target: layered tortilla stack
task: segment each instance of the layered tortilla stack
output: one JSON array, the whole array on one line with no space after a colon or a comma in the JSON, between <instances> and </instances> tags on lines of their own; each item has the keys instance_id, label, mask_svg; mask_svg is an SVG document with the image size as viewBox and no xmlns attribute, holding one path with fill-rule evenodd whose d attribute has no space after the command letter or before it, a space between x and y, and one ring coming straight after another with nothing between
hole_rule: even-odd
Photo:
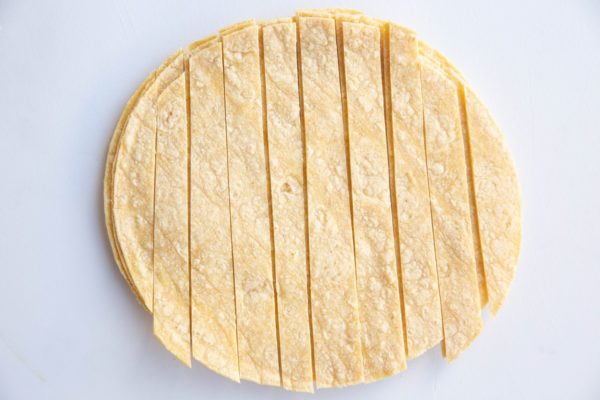
<instances>
[{"instance_id":1,"label":"layered tortilla stack","mask_svg":"<svg viewBox=\"0 0 600 400\"><path fill-rule=\"evenodd\" d=\"M441 343L444 357L450 361L458 357L481 332L483 307L495 314L505 300L517 263L521 234L520 195L515 171L502 134L488 111L457 70L440 53L417 39L413 30L347 10L299 11L295 17L264 22L247 21L219 31L219 35L193 43L172 55L144 81L127 104L110 143L105 178L105 215L110 240L119 269L141 304L153 315L154 333L169 351L189 367L192 358L234 381L247 380L302 392L374 381L402 371L410 359Z\"/></svg>"}]
</instances>

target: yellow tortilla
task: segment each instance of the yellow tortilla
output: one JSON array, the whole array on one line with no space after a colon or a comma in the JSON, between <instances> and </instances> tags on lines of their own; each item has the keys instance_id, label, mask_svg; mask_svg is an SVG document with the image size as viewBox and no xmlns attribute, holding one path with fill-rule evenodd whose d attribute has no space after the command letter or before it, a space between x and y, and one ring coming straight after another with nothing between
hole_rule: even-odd
<instances>
[{"instance_id":1,"label":"yellow tortilla","mask_svg":"<svg viewBox=\"0 0 600 400\"><path fill-rule=\"evenodd\" d=\"M191 366L190 352L190 309L189 286L188 221L188 142L186 108L186 77L183 71L157 98L156 175L154 213L154 303L153 311L154 321L153 326L156 337L179 359L187 366Z\"/></svg>"},{"instance_id":2,"label":"yellow tortilla","mask_svg":"<svg viewBox=\"0 0 600 400\"><path fill-rule=\"evenodd\" d=\"M477 275L471 228L466 170L457 91L456 85L432 66L424 62L421 67L421 79L425 127L425 137L432 217L444 334L444 355L450 361L455 359L474 339L482 329L482 324Z\"/></svg>"},{"instance_id":3,"label":"yellow tortilla","mask_svg":"<svg viewBox=\"0 0 600 400\"><path fill-rule=\"evenodd\" d=\"M231 242L227 156L222 52L221 43L214 38L193 47L189 60L190 141L190 264L192 343L193 357L211 369L235 381L239 381L233 261Z\"/></svg>"},{"instance_id":4,"label":"yellow tortilla","mask_svg":"<svg viewBox=\"0 0 600 400\"><path fill-rule=\"evenodd\" d=\"M252 19L222 30L220 36L196 42L176 53L146 79L127 104L110 143L104 185L106 223L117 264L138 300L154 314L154 332L161 342L189 367L192 356L217 372L237 381L244 379L300 391L312 391L314 379L318 387L335 387L376 380L404 369L408 358L417 356L443 339L444 356L453 361L482 329L481 309L488 301L493 314L499 311L514 275L520 244L520 199L516 174L501 133L488 111L455 68L441 53L416 39L413 31L345 9L300 10L296 19L280 19L257 25Z\"/></svg>"},{"instance_id":5,"label":"yellow tortilla","mask_svg":"<svg viewBox=\"0 0 600 400\"><path fill-rule=\"evenodd\" d=\"M391 133L395 178L397 217L400 242L400 252L408 358L415 358L441 341L443 335L438 282L432 226L429 190L423 129L423 106L421 92L420 69L418 62L417 42L414 32L395 24L388 24L389 56Z\"/></svg>"},{"instance_id":6,"label":"yellow tortilla","mask_svg":"<svg viewBox=\"0 0 600 400\"><path fill-rule=\"evenodd\" d=\"M222 33L224 68L226 118L228 148L228 159L233 256L235 272L235 288L237 312L237 328L240 378L270 385L280 385L276 317L276 308L273 278L267 182L267 171L264 140L258 31L257 24L251 23L242 27L229 29Z\"/></svg>"},{"instance_id":7,"label":"yellow tortilla","mask_svg":"<svg viewBox=\"0 0 600 400\"><path fill-rule=\"evenodd\" d=\"M348 179L344 138L344 131L337 55L335 21L331 18L300 16L299 21L301 86L303 101L304 123L306 142L306 163L312 317L316 381L317 387L331 387L355 384L364 380L357 296Z\"/></svg>"},{"instance_id":8,"label":"yellow tortilla","mask_svg":"<svg viewBox=\"0 0 600 400\"><path fill-rule=\"evenodd\" d=\"M273 216L274 242L279 324L279 347L281 359L281 375L283 387L291 390L313 392L313 371L308 297L307 274L304 180L303 173L303 143L300 122L296 44L296 24L288 20L264 26L262 30L267 126Z\"/></svg>"},{"instance_id":9,"label":"yellow tortilla","mask_svg":"<svg viewBox=\"0 0 600 400\"><path fill-rule=\"evenodd\" d=\"M363 359L365 381L370 382L396 373L406 368L406 359L403 336L402 316L394 240L387 150L380 49L380 36L379 27L356 22L342 22L344 75L347 94L348 129L350 156L357 281L360 318L362 333Z\"/></svg>"}]
</instances>

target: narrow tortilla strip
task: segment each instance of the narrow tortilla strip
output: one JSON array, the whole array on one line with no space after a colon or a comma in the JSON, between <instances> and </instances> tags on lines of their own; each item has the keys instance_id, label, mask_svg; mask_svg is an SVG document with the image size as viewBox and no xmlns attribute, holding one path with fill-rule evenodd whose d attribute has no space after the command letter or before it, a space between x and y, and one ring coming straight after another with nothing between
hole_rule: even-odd
<instances>
[{"instance_id":1,"label":"narrow tortilla strip","mask_svg":"<svg viewBox=\"0 0 600 400\"><path fill-rule=\"evenodd\" d=\"M402 272L403 295L407 337L407 353L409 358L414 358L439 343L443 336L441 311L431 216L423 126L423 106L421 94L420 68L418 62L417 42L414 32L395 24L389 24L389 65L391 97L392 137L396 192L397 220L400 239L400 253Z\"/></svg>"},{"instance_id":2,"label":"narrow tortilla strip","mask_svg":"<svg viewBox=\"0 0 600 400\"><path fill-rule=\"evenodd\" d=\"M292 22L282 22L262 27L263 43L269 154L271 182L278 305L282 385L285 389L313 392L313 378L307 283L307 266L305 232L303 158L303 145L300 122L296 44L296 24Z\"/></svg>"},{"instance_id":3,"label":"narrow tortilla strip","mask_svg":"<svg viewBox=\"0 0 600 400\"><path fill-rule=\"evenodd\" d=\"M131 285L135 287L146 308L152 311L153 303L153 237L155 164L156 108L157 96L174 78L183 67L183 59L180 51L166 62L156 74L152 83L132 108L119 141L113 168L113 184L111 212L115 237L115 243L123 261L124 267L131 279Z\"/></svg>"},{"instance_id":4,"label":"narrow tortilla strip","mask_svg":"<svg viewBox=\"0 0 600 400\"><path fill-rule=\"evenodd\" d=\"M444 332L444 355L450 361L456 358L472 341L478 335L482 328L477 277L469 212L469 202L460 115L456 85L433 67L424 62L421 73L425 123L426 149L434 236Z\"/></svg>"},{"instance_id":5,"label":"narrow tortilla strip","mask_svg":"<svg viewBox=\"0 0 600 400\"><path fill-rule=\"evenodd\" d=\"M470 88L464 87L464 95L469 133L476 200L487 289L491 312L495 315L503 304L510 287L520 252L521 232L521 208L520 191L513 162L506 146L503 135L485 106Z\"/></svg>"},{"instance_id":6,"label":"narrow tortilla strip","mask_svg":"<svg viewBox=\"0 0 600 400\"><path fill-rule=\"evenodd\" d=\"M363 368L357 298L348 179L347 173L342 110L336 43L335 21L331 18L299 17L301 75L306 145L306 167L308 203L309 245L313 332L316 382L318 387L343 386L363 382Z\"/></svg>"},{"instance_id":7,"label":"narrow tortilla strip","mask_svg":"<svg viewBox=\"0 0 600 400\"><path fill-rule=\"evenodd\" d=\"M214 371L239 382L235 301L231 239L227 161L227 154L222 53L221 42L213 40L193 49L189 59L191 127L190 146L190 247L192 346L193 357Z\"/></svg>"},{"instance_id":8,"label":"narrow tortilla strip","mask_svg":"<svg viewBox=\"0 0 600 400\"><path fill-rule=\"evenodd\" d=\"M399 284L393 231L383 94L380 51L380 36L379 27L362 23L342 22L345 80L347 93L349 146L350 152L357 281L365 382L374 381L394 374L406 368L406 358L404 346Z\"/></svg>"},{"instance_id":9,"label":"narrow tortilla strip","mask_svg":"<svg viewBox=\"0 0 600 400\"><path fill-rule=\"evenodd\" d=\"M235 279L239 365L241 378L269 385L280 385L275 304L272 263L264 135L263 129L258 27L253 23L238 30L229 30L222 38L223 46L229 178L233 252Z\"/></svg>"},{"instance_id":10,"label":"narrow tortilla strip","mask_svg":"<svg viewBox=\"0 0 600 400\"><path fill-rule=\"evenodd\" d=\"M179 77L175 80L158 96L157 109L156 168L154 236L154 333L170 352L191 368L190 351L189 279L188 228L188 146L186 108L186 88L185 75L182 71Z\"/></svg>"}]
</instances>

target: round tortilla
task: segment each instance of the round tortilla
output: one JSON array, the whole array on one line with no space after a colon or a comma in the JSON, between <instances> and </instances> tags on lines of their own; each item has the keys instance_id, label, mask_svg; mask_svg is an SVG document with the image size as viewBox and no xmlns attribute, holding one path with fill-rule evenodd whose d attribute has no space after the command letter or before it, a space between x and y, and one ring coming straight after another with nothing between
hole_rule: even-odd
<instances>
[{"instance_id":1,"label":"round tortilla","mask_svg":"<svg viewBox=\"0 0 600 400\"><path fill-rule=\"evenodd\" d=\"M469 177L471 224L474 230L473 240L478 266L480 309L488 303L493 314L497 312L505 300L513 278L519 254L521 237L521 206L520 191L514 166L501 132L487 109L469 86L459 71L440 52L419 40L419 60L434 68L456 85L463 114L461 118L465 137L467 170ZM190 50L198 47L205 41L198 41L187 47L186 51L178 50L146 78L128 101L120 117L109 145L104 180L104 210L109 240L119 269L137 299L149 313L153 311L153 258L148 257L154 250L153 219L143 227L141 236L137 236L136 229L129 229L127 224L141 216L135 207L115 210L117 198L124 195L136 185L132 182L115 185L119 168L128 165L128 172L136 173L135 168L146 168L143 172L148 173L148 164L127 163L132 158L130 145L147 119L150 131L156 123L156 100L163 91L181 72L180 68L190 55ZM319 364L315 365L314 328L315 308L308 311L311 319L309 359L313 358L312 367L317 386L344 386L362 381L378 379L398 372L399 368L378 374L375 378L368 378L368 368L377 368L376 361L367 366L365 354L352 360L364 363L364 374L347 374L334 370L340 366L332 364L329 376L336 376L328 382L319 382ZM358 12L336 9L300 11L297 18L335 19L337 30L341 29L340 20L382 27L386 22L363 16ZM293 375L295 370L287 371L280 359L279 364L280 382L286 389L311 391L313 382L305 371L302 379L295 383L287 383L284 374ZM202 361L208 368L236 380L240 366L216 364L207 358ZM276 378L262 382L263 364L255 363L256 374L242 374L241 378L262 383L276 384ZM450 361L463 351L474 337L470 337L459 345L456 351L446 356ZM282 357L280 331L281 313L277 320L277 337L278 357ZM154 202L142 202L145 211L153 216ZM355 251L362 250L354 235L357 229L353 221L352 228ZM348 101L343 97L346 122L348 118ZM231 30L221 30L221 36L241 28L238 24ZM142 114L141 122L131 118L133 113ZM277 23L290 23L290 19L278 19ZM340 359L338 354L331 354L329 360ZM365 328L364 317L359 319L363 329L371 329ZM243 26L253 25L254 21L246 21ZM281 290L279 280L274 290ZM353 304L357 311L362 304ZM237 293L236 298L249 294ZM309 184L304 182L304 194ZM404 321L404 341L407 334ZM309 301L312 293L307 288ZM343 334L343 329L332 333ZM342 56L338 62L345 63ZM273 362L268 366L273 371ZM344 126L346 136L349 129ZM275 23L271 21L260 26Z\"/></svg>"}]
</instances>

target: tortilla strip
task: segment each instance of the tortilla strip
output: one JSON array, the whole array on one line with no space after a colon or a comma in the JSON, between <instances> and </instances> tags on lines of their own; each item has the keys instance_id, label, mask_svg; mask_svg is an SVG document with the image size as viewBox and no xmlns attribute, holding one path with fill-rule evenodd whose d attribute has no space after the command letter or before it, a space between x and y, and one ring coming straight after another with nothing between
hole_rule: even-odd
<instances>
[{"instance_id":1,"label":"tortilla strip","mask_svg":"<svg viewBox=\"0 0 600 400\"><path fill-rule=\"evenodd\" d=\"M407 337L407 353L409 358L414 358L439 343L443 336L441 310L432 226L423 126L423 106L421 94L420 68L418 62L417 42L414 32L395 24L388 25L389 50L389 63L391 102L393 156L395 172L397 219L400 241L400 251L404 307Z\"/></svg>"},{"instance_id":2,"label":"tortilla strip","mask_svg":"<svg viewBox=\"0 0 600 400\"><path fill-rule=\"evenodd\" d=\"M419 41L419 55L456 84L458 90L461 122L461 127L463 134L463 146L465 155L469 199L469 206L473 236L473 244L475 251L475 257L477 269L478 283L480 298L480 305L483 310L488 301L486 278L484 270L483 259L478 221L472 166L472 157L470 153L469 138L463 90L463 85L464 79L458 70L438 51L432 48L422 41Z\"/></svg>"},{"instance_id":3,"label":"tortilla strip","mask_svg":"<svg viewBox=\"0 0 600 400\"><path fill-rule=\"evenodd\" d=\"M113 242L119 256L121 267L128 274L130 286L134 286L146 309L152 310L153 282L152 274L153 266L152 254L153 248L154 192L156 117L156 97L177 75L177 70L183 69L183 59L180 51L169 58L157 71L152 82L132 107L122 131L119 135L112 170L112 190L109 194L111 201L109 212L114 237Z\"/></svg>"},{"instance_id":4,"label":"tortilla strip","mask_svg":"<svg viewBox=\"0 0 600 400\"><path fill-rule=\"evenodd\" d=\"M504 137L488 110L471 89L465 86L464 93L469 135L477 210L487 289L491 312L495 315L503 304L512 282L520 251L521 233L521 210L520 191L513 163L505 143Z\"/></svg>"},{"instance_id":5,"label":"tortilla strip","mask_svg":"<svg viewBox=\"0 0 600 400\"><path fill-rule=\"evenodd\" d=\"M192 337L192 356L214 371L239 382L233 261L232 256L227 163L227 141L226 134L222 54L221 43L213 38L191 50L189 61L190 88L189 92L190 114L190 266Z\"/></svg>"},{"instance_id":6,"label":"tortilla strip","mask_svg":"<svg viewBox=\"0 0 600 400\"><path fill-rule=\"evenodd\" d=\"M394 241L387 149L380 51L380 36L379 27L362 23L342 22L345 80L347 95L349 146L350 152L357 280L365 381L374 381L394 374L406 368L406 358L404 345L399 283Z\"/></svg>"},{"instance_id":7,"label":"tortilla strip","mask_svg":"<svg viewBox=\"0 0 600 400\"><path fill-rule=\"evenodd\" d=\"M188 150L186 88L186 75L182 72L179 77L170 84L159 96L157 102L156 173L154 216L154 334L165 346L170 351L187 366L191 367L190 353L189 274L188 219Z\"/></svg>"},{"instance_id":8,"label":"tortilla strip","mask_svg":"<svg viewBox=\"0 0 600 400\"><path fill-rule=\"evenodd\" d=\"M313 374L307 279L307 274L304 180L303 174L304 162L300 120L296 42L296 23L289 21L266 25L262 28L264 65L264 78L266 93L266 108L274 235L276 275L278 306L281 366L281 375L283 387L291 390L313 392Z\"/></svg>"},{"instance_id":9,"label":"tortilla strip","mask_svg":"<svg viewBox=\"0 0 600 400\"><path fill-rule=\"evenodd\" d=\"M145 94L149 86L153 84L157 72L153 71L137 89L128 101L120 117L110 142L109 145L105 169L103 190L105 222L112 251L120 272L125 279L127 284L134 293L138 302L147 308L136 287L133 283L129 271L126 267L115 236L113 220L113 200L112 202L114 167L118 146L123 130L130 116L132 109L137 105L139 98Z\"/></svg>"},{"instance_id":10,"label":"tortilla strip","mask_svg":"<svg viewBox=\"0 0 600 400\"><path fill-rule=\"evenodd\" d=\"M361 349L360 326L357 302L356 282L349 193L340 87L336 43L335 21L331 18L311 17L299 17L301 87L303 96L304 124L306 143L306 163L309 240L310 276L315 369L317 387L342 386L362 382L364 375Z\"/></svg>"},{"instance_id":11,"label":"tortilla strip","mask_svg":"<svg viewBox=\"0 0 600 400\"><path fill-rule=\"evenodd\" d=\"M459 91L466 114L474 189L483 266L485 273L485 282L491 310L493 315L498 312L509 291L519 257L521 238L521 201L518 180L512 159L505 143L504 137L489 111L465 82L459 71L440 53L421 41L419 47L422 57L434 63L460 86Z\"/></svg>"},{"instance_id":12,"label":"tortilla strip","mask_svg":"<svg viewBox=\"0 0 600 400\"><path fill-rule=\"evenodd\" d=\"M433 227L444 333L444 355L450 361L455 359L472 341L482 329L482 324L477 276L470 219L467 181L459 107L456 85L427 63L422 63L421 75L425 123L426 148Z\"/></svg>"},{"instance_id":13,"label":"tortilla strip","mask_svg":"<svg viewBox=\"0 0 600 400\"><path fill-rule=\"evenodd\" d=\"M276 316L276 307L273 280L267 181L267 173L263 124L258 29L256 24L246 24L240 30L228 29L222 37L223 47L229 178L233 254L235 273L235 283L239 364L241 378L269 385L280 385Z\"/></svg>"}]
</instances>

